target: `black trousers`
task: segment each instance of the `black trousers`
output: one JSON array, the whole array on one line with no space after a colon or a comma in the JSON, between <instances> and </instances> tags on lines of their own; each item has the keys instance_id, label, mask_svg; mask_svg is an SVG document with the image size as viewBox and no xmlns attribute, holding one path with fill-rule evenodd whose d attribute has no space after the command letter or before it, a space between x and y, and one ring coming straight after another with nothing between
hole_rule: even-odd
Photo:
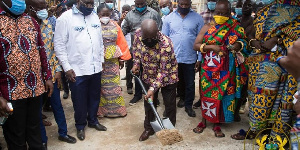
<instances>
[{"instance_id":1,"label":"black trousers","mask_svg":"<svg viewBox=\"0 0 300 150\"><path fill-rule=\"evenodd\" d=\"M11 101L13 108L13 114L9 116L4 125L3 126L3 133L9 150L27 150L27 143L28 145L30 150L41 150L42 148L42 144L40 124L40 108L41 96L37 96L39 97L36 97Z\"/></svg>"},{"instance_id":2,"label":"black trousers","mask_svg":"<svg viewBox=\"0 0 300 150\"><path fill-rule=\"evenodd\" d=\"M132 70L133 64L133 60L131 57L131 59L127 61L126 74L126 84L127 88L133 88L133 84L132 81L133 77L130 72L131 68ZM137 79L133 79L135 80L135 88L134 97L136 97L140 99L141 97L142 99L142 89ZM140 66L140 74L142 74L142 66ZM132 52L131 55L133 56Z\"/></svg>"},{"instance_id":3,"label":"black trousers","mask_svg":"<svg viewBox=\"0 0 300 150\"><path fill-rule=\"evenodd\" d=\"M133 82L132 81L133 77L130 72L131 68L132 70L133 64L133 59L132 58L129 60L127 60L126 65L126 87L129 88L133 88Z\"/></svg>"},{"instance_id":4,"label":"black trousers","mask_svg":"<svg viewBox=\"0 0 300 150\"><path fill-rule=\"evenodd\" d=\"M185 101L185 107L192 108L193 103L195 96L195 73L194 66L195 68L195 63L191 64L188 64L178 63L178 76L179 80L177 90L178 95L179 93L180 99Z\"/></svg>"},{"instance_id":5,"label":"black trousers","mask_svg":"<svg viewBox=\"0 0 300 150\"><path fill-rule=\"evenodd\" d=\"M175 127L176 121L176 91L177 83L169 85L166 86L161 88L161 92L163 97L163 99L165 106L166 116L166 118L167 116ZM151 108L150 104L146 101L144 101L145 112L145 116L144 125L145 130L153 130L151 126L150 121L153 121L155 118L155 116ZM157 104L158 90L156 93L155 91L153 103L156 109ZM144 83L146 90L148 90L150 86Z\"/></svg>"}]
</instances>

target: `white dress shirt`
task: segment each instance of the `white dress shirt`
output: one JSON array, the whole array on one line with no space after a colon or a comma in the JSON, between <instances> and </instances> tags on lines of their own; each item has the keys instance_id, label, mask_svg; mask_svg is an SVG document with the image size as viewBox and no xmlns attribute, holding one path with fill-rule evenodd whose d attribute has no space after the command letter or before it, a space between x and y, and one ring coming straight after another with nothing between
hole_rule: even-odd
<instances>
[{"instance_id":1,"label":"white dress shirt","mask_svg":"<svg viewBox=\"0 0 300 150\"><path fill-rule=\"evenodd\" d=\"M57 19L54 40L54 47L57 57L65 72L73 69L77 77L78 76L91 75L102 71L102 64L104 61L104 50L102 34L101 25L100 21L96 13L94 12L87 16L83 16L81 12L76 8L75 4L72 9L69 10L64 13Z\"/></svg>"}]
</instances>

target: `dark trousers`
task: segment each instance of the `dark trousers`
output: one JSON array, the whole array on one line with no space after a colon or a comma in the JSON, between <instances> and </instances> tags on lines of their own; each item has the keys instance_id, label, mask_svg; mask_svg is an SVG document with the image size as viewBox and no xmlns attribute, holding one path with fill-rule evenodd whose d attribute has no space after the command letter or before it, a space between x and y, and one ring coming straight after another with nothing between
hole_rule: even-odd
<instances>
[{"instance_id":1,"label":"dark trousers","mask_svg":"<svg viewBox=\"0 0 300 150\"><path fill-rule=\"evenodd\" d=\"M165 106L166 116L166 118L167 116L175 127L176 121L176 91L177 83L169 85L161 88L161 92L163 97L163 99ZM155 118L155 116L151 108L150 104L146 101L144 101L145 112L145 116L144 125L145 130L153 130L151 126L150 121L153 121ZM157 104L158 90L156 93L155 91L153 103L156 109ZM146 89L147 91L149 87L150 86L144 83Z\"/></svg>"},{"instance_id":2,"label":"dark trousers","mask_svg":"<svg viewBox=\"0 0 300 150\"><path fill-rule=\"evenodd\" d=\"M65 76L65 72L63 70L62 72L62 77L61 75L62 80L62 84L64 92L68 94L69 94L69 85Z\"/></svg>"},{"instance_id":3,"label":"dark trousers","mask_svg":"<svg viewBox=\"0 0 300 150\"><path fill-rule=\"evenodd\" d=\"M132 80L133 76L131 75L130 70L131 70L133 66L133 62L132 59L133 61L132 57L131 59L127 61L126 74L126 84L127 88L133 88L133 85ZM140 99L141 97L142 99L142 89L137 79L133 79L135 80L135 90L134 97L136 97ZM141 71L139 72L142 72L142 67L140 67Z\"/></svg>"},{"instance_id":4,"label":"dark trousers","mask_svg":"<svg viewBox=\"0 0 300 150\"><path fill-rule=\"evenodd\" d=\"M58 82L54 83L54 87L52 96L49 99L53 112L55 120L58 126L58 132L59 136L63 136L63 137L67 135L67 127L66 120L63 108L61 102L60 94L60 90L57 85L59 85L56 83ZM41 118L41 127L42 141L43 143L47 143L47 139L45 127L43 123L42 122L42 116ZM47 95L48 94L45 94L44 98L48 98Z\"/></svg>"},{"instance_id":5,"label":"dark trousers","mask_svg":"<svg viewBox=\"0 0 300 150\"><path fill-rule=\"evenodd\" d=\"M97 117L97 113L100 101L101 76L101 72L92 75L88 75L76 77L76 82L69 82L70 87L71 91L71 96L73 104L74 109L75 123L77 130L83 130L88 122L90 125L94 125L99 123Z\"/></svg>"},{"instance_id":6,"label":"dark trousers","mask_svg":"<svg viewBox=\"0 0 300 150\"><path fill-rule=\"evenodd\" d=\"M132 70L133 64L133 60L132 62L133 59L132 58L129 60L127 60L126 65L126 87L129 88L133 88L133 82L132 81L133 77L130 72L131 68Z\"/></svg>"},{"instance_id":7,"label":"dark trousers","mask_svg":"<svg viewBox=\"0 0 300 150\"><path fill-rule=\"evenodd\" d=\"M13 114L9 116L4 125L3 126L3 133L9 150L26 150L27 148L27 143L28 145L30 150L40 150L42 149L42 145L40 125L40 102L41 96L30 98L29 98L12 101L11 101L13 108Z\"/></svg>"},{"instance_id":8,"label":"dark trousers","mask_svg":"<svg viewBox=\"0 0 300 150\"><path fill-rule=\"evenodd\" d=\"M179 79L177 91L180 97L181 100L182 98L185 102L185 107L189 107L190 108L192 107L195 95L195 69L194 71L195 64L187 64L179 63L178 66L178 75Z\"/></svg>"}]
</instances>

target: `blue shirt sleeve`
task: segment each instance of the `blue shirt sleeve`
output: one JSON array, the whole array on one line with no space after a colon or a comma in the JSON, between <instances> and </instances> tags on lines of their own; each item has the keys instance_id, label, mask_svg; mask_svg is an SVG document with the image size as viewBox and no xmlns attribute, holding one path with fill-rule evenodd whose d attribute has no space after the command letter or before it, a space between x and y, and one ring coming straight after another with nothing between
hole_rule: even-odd
<instances>
[{"instance_id":1,"label":"blue shirt sleeve","mask_svg":"<svg viewBox=\"0 0 300 150\"><path fill-rule=\"evenodd\" d=\"M168 18L171 16L166 16L168 17L165 17L164 21L163 19L162 33L167 36L169 37L169 33L171 33L169 31L170 29L168 21Z\"/></svg>"},{"instance_id":2,"label":"blue shirt sleeve","mask_svg":"<svg viewBox=\"0 0 300 150\"><path fill-rule=\"evenodd\" d=\"M204 21L202 17L203 16L200 16L198 30L198 34L199 34L201 30L204 25ZM202 56L201 52L198 52L198 61L202 61Z\"/></svg>"}]
</instances>

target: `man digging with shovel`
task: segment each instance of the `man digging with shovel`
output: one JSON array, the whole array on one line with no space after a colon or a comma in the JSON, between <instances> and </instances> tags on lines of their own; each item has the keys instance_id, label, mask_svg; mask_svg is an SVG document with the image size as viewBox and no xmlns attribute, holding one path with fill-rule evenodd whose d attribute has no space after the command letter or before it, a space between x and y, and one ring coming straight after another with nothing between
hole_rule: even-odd
<instances>
[{"instance_id":1,"label":"man digging with shovel","mask_svg":"<svg viewBox=\"0 0 300 150\"><path fill-rule=\"evenodd\" d=\"M150 121L157 120L160 122L160 118L154 114L153 110L150 105L147 101L150 97L153 101L154 106L156 106L158 94L158 89L161 88L163 99L165 105L166 115L171 121L170 125L174 128L176 121L176 87L178 80L178 66L172 44L171 39L160 32L155 21L150 19L142 21L141 28L137 30L134 37L133 48L133 60L134 64L132 69L132 73L138 75L142 68L141 75L142 81L144 86L148 90L146 95L144 104L145 110L144 131L140 137L138 141L144 141L146 140L157 131L157 128L153 130L153 121L150 125ZM161 129L169 129L167 124L163 125L156 123L164 128ZM161 139L157 132L157 136ZM164 144L170 144L169 142Z\"/></svg>"}]
</instances>

